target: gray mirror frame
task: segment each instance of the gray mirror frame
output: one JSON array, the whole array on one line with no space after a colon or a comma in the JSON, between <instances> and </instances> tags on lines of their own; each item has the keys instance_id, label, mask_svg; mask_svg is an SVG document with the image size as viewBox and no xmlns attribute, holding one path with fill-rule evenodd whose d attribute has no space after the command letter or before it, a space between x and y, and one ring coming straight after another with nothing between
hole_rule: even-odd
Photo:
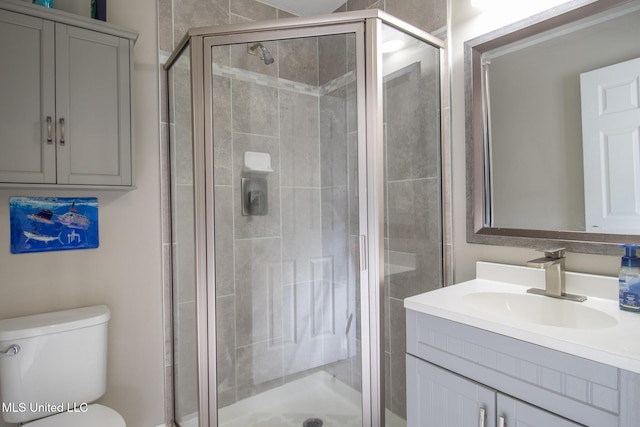
<instances>
[{"instance_id":1,"label":"gray mirror frame","mask_svg":"<svg viewBox=\"0 0 640 427\"><path fill-rule=\"evenodd\" d=\"M464 45L465 101L466 159L467 242L471 243L534 248L538 249L546 247L564 247L574 252L615 255L621 254L618 244L629 243L640 244L640 235L604 234L581 232L505 228L490 227L487 220L489 193L489 179L488 136L485 132L482 107L483 99L482 95L480 62L483 53L502 46L604 11L610 8L630 2L632 0L573 0L515 23L467 41Z\"/></svg>"}]
</instances>

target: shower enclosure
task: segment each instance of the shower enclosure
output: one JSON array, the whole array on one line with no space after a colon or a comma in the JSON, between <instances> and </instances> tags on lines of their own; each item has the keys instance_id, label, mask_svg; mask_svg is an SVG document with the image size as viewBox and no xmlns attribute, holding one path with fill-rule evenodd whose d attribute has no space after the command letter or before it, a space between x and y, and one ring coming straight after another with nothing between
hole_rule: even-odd
<instances>
[{"instance_id":1,"label":"shower enclosure","mask_svg":"<svg viewBox=\"0 0 640 427\"><path fill-rule=\"evenodd\" d=\"M403 298L442 286L443 263L440 147L441 143L440 76L442 41L379 10L364 11L191 29L168 61L172 224L174 413L179 426L400 426L405 424L405 321Z\"/></svg>"}]
</instances>

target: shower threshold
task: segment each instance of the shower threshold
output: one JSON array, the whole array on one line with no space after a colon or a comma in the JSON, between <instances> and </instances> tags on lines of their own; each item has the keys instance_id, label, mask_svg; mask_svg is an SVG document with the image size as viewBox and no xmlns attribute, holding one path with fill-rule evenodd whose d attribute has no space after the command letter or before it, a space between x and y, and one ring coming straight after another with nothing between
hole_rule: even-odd
<instances>
[{"instance_id":1,"label":"shower threshold","mask_svg":"<svg viewBox=\"0 0 640 427\"><path fill-rule=\"evenodd\" d=\"M313 418L322 420L322 427L362 427L361 406L361 394L343 383L324 371L320 371L308 376L288 383L276 388L248 398L221 409L219 413L219 427L302 427L305 421ZM386 427L406 427L406 421L388 411L385 411ZM193 416L191 420L184 420L179 424L183 427L197 427L197 417Z\"/></svg>"}]
</instances>

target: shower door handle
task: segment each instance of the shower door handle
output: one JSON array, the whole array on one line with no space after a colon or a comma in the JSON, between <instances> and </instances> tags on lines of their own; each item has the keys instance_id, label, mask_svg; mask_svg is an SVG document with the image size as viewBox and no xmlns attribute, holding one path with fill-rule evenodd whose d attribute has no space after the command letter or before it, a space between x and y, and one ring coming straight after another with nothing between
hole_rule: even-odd
<instances>
[{"instance_id":1,"label":"shower door handle","mask_svg":"<svg viewBox=\"0 0 640 427\"><path fill-rule=\"evenodd\" d=\"M360 235L359 249L360 265L360 270L362 271L367 270L367 242L366 235Z\"/></svg>"}]
</instances>

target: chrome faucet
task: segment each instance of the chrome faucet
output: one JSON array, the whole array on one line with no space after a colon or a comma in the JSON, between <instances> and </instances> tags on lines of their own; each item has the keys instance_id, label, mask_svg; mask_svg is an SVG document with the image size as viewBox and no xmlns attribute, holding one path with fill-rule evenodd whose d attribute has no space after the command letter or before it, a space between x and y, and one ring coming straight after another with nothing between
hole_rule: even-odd
<instances>
[{"instance_id":1,"label":"chrome faucet","mask_svg":"<svg viewBox=\"0 0 640 427\"><path fill-rule=\"evenodd\" d=\"M545 289L533 288L527 290L528 293L543 295L551 297L571 300L581 302L586 300L585 296L570 294L565 293L565 248L558 248L556 249L542 250L546 256L528 261L526 266L537 268L541 268L545 270Z\"/></svg>"}]
</instances>

